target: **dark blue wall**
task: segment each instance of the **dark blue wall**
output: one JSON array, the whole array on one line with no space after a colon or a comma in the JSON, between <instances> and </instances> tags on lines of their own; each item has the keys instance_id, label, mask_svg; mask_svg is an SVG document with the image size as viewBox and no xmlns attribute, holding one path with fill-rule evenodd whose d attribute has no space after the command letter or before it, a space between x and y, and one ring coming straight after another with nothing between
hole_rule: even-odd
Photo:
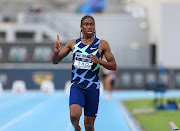
<instances>
[{"instance_id":1,"label":"dark blue wall","mask_svg":"<svg viewBox=\"0 0 180 131\"><path fill-rule=\"evenodd\" d=\"M3 84L3 88L6 89L11 89L13 81L17 80L21 80L25 81L27 89L39 89L41 84L43 80L51 80L54 82L56 90L57 89L64 89L65 83L67 81L71 79L71 70L69 69L0 69L0 78Z\"/></svg>"}]
</instances>

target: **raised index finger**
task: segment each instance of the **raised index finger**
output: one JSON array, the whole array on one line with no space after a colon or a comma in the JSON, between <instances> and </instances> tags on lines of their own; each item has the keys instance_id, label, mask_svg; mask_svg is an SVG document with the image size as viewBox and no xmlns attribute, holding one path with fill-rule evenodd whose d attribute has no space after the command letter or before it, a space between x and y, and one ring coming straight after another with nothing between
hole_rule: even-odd
<instances>
[{"instance_id":1,"label":"raised index finger","mask_svg":"<svg viewBox=\"0 0 180 131\"><path fill-rule=\"evenodd\" d=\"M59 37L59 35L57 35L57 39L59 43L60 42Z\"/></svg>"}]
</instances>

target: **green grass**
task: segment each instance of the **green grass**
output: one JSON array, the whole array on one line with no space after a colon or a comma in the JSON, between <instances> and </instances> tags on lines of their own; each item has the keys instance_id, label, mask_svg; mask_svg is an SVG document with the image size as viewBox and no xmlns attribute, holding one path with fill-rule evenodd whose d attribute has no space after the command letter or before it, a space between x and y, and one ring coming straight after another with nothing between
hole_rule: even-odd
<instances>
[{"instance_id":1,"label":"green grass","mask_svg":"<svg viewBox=\"0 0 180 131\"><path fill-rule=\"evenodd\" d=\"M133 116L138 120L141 125L145 130L146 131L170 131L170 129L169 122L172 121L180 128L180 110L173 111L163 110L157 110L159 111L155 111L155 113L149 114L137 114ZM134 109L147 108L154 108L155 110L155 105L153 104L153 100L148 99L142 100L125 100L124 103L132 114L132 112ZM170 100L176 100L176 102L180 102L180 98L172 99ZM168 102L166 101L168 100L164 100L164 103Z\"/></svg>"}]
</instances>

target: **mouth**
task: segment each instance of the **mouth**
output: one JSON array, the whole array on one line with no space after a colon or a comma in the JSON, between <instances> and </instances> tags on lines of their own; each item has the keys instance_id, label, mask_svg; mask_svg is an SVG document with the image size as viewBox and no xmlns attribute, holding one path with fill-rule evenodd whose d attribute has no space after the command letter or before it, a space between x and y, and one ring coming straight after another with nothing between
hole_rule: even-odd
<instances>
[{"instance_id":1,"label":"mouth","mask_svg":"<svg viewBox=\"0 0 180 131\"><path fill-rule=\"evenodd\" d=\"M88 34L92 34L94 32L90 31L87 31Z\"/></svg>"}]
</instances>

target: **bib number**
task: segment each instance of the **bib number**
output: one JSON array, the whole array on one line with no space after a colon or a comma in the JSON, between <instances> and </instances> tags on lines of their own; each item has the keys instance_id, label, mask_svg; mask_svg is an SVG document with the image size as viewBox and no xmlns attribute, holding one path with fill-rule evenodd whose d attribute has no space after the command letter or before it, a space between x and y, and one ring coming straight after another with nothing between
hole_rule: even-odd
<instances>
[{"instance_id":1,"label":"bib number","mask_svg":"<svg viewBox=\"0 0 180 131\"><path fill-rule=\"evenodd\" d=\"M86 69L90 70L93 63L92 63L91 59L91 55L85 55L81 53L77 52L76 53L74 62L74 66L79 69Z\"/></svg>"}]
</instances>

